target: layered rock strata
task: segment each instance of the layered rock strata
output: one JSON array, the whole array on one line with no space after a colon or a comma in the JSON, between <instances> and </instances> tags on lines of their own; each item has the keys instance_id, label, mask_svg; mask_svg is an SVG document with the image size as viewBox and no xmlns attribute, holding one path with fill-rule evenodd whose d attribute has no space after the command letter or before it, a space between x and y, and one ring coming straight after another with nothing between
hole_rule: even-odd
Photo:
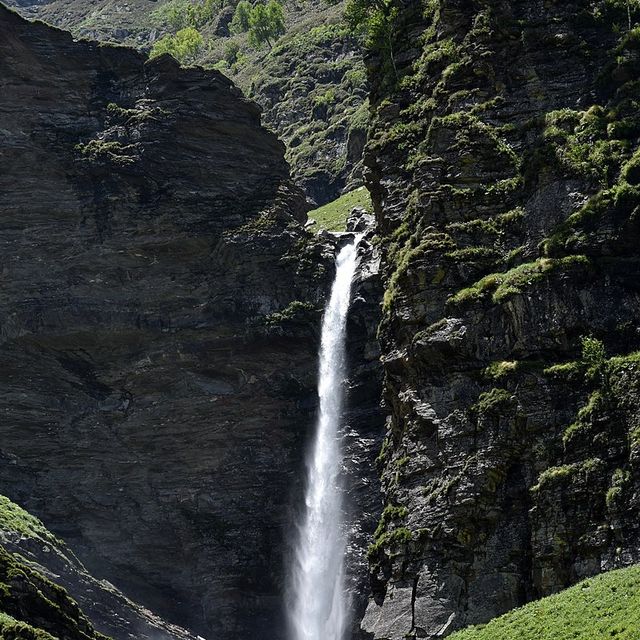
<instances>
[{"instance_id":1,"label":"layered rock strata","mask_svg":"<svg viewBox=\"0 0 640 640\"><path fill-rule=\"evenodd\" d=\"M322 298L331 275L332 248L311 241L299 223L305 219L304 196L290 181L282 144L260 126L260 112L222 74L182 68L166 56L147 63L144 56L126 48L74 41L70 35L38 23L28 23L0 5L0 230L2 293L0 298L1 408L0 482L8 496L24 505L71 545L91 573L109 579L126 593L167 618L211 638L262 638L265 627L281 638L283 567L292 506L299 492L303 452L315 409L316 342Z\"/></svg>"}]
</instances>

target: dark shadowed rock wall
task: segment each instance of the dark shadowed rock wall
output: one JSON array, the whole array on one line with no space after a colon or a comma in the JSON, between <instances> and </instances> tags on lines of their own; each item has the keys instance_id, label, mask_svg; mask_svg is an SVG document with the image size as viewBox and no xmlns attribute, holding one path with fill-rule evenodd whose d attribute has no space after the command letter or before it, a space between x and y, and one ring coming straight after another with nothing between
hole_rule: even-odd
<instances>
[{"instance_id":1,"label":"dark shadowed rock wall","mask_svg":"<svg viewBox=\"0 0 640 640\"><path fill-rule=\"evenodd\" d=\"M93 573L107 578L148 607L210 638L264 638L265 627L278 639L282 631L283 541L289 536L291 503L299 489L302 454L315 407L316 330L332 262L331 249L311 241L299 223L305 219L304 198L290 181L281 143L261 127L259 110L219 73L180 68L168 56L147 63L142 55L128 49L74 41L69 34L21 18L0 6L0 231L2 294L0 298L0 486L68 542Z\"/></svg>"},{"instance_id":2,"label":"dark shadowed rock wall","mask_svg":"<svg viewBox=\"0 0 640 640\"><path fill-rule=\"evenodd\" d=\"M638 430L640 267L638 250L640 202L639 31L630 29L624 3L593 2L435 0L396 2L383 52L369 60L374 123L365 158L379 226L385 289L380 335L390 422L379 462L386 507L370 553L372 594L362 626L368 638L390 640L440 637L466 624L483 622L528 600L554 592L586 576L639 561L640 434Z\"/></svg>"}]
</instances>

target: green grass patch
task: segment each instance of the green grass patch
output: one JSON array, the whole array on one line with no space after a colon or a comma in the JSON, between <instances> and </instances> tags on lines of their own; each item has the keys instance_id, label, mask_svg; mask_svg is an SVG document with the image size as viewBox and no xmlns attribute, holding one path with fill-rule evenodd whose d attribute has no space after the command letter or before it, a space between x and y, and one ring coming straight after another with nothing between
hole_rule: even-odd
<instances>
[{"instance_id":1,"label":"green grass patch","mask_svg":"<svg viewBox=\"0 0 640 640\"><path fill-rule=\"evenodd\" d=\"M584 376L584 366L582 362L578 361L568 361L570 362L558 363L543 369L543 375L548 377L566 381L574 382L579 380L583 380Z\"/></svg>"},{"instance_id":2,"label":"green grass patch","mask_svg":"<svg viewBox=\"0 0 640 640\"><path fill-rule=\"evenodd\" d=\"M609 572L583 581L573 587L510 612L481 627L473 627L450 635L451 640L637 640L640 627L640 565Z\"/></svg>"},{"instance_id":3,"label":"green grass patch","mask_svg":"<svg viewBox=\"0 0 640 640\"><path fill-rule=\"evenodd\" d=\"M553 271L566 271L588 267L590 263L587 257L580 255L572 255L560 259L542 258L530 263L522 264L504 273L495 273L486 276L471 286L460 291L450 298L449 303L458 304L477 299L493 291L492 299L494 303L500 303L510 296L520 294L529 286L548 277Z\"/></svg>"},{"instance_id":4,"label":"green grass patch","mask_svg":"<svg viewBox=\"0 0 640 640\"><path fill-rule=\"evenodd\" d=\"M576 421L567 427L563 434L563 442L566 447L575 437L589 433L593 426L593 414L602 409L604 402L603 396L600 391L596 391L591 394L586 405L581 408L578 412Z\"/></svg>"},{"instance_id":5,"label":"green grass patch","mask_svg":"<svg viewBox=\"0 0 640 640\"><path fill-rule=\"evenodd\" d=\"M365 187L361 187L352 191L321 207L309 212L308 216L316 221L316 228L331 231L345 231L348 216L352 209L357 206L362 207L371 213L372 209L372 205L369 193Z\"/></svg>"},{"instance_id":6,"label":"green grass patch","mask_svg":"<svg viewBox=\"0 0 640 640\"><path fill-rule=\"evenodd\" d=\"M604 463L598 458L592 458L581 462L551 467L540 474L537 484L531 487L531 492L535 494L548 489L555 485L559 485L568 483L579 477L583 480L588 479L588 476L603 469Z\"/></svg>"},{"instance_id":7,"label":"green grass patch","mask_svg":"<svg viewBox=\"0 0 640 640\"><path fill-rule=\"evenodd\" d=\"M483 375L489 379L496 380L503 378L515 373L518 367L518 361L496 361L487 366L483 372Z\"/></svg>"},{"instance_id":8,"label":"green grass patch","mask_svg":"<svg viewBox=\"0 0 640 640\"><path fill-rule=\"evenodd\" d=\"M19 621L12 617L4 613L0 613L0 638L10 640L56 640L55 637L43 630L32 626L26 623Z\"/></svg>"},{"instance_id":9,"label":"green grass patch","mask_svg":"<svg viewBox=\"0 0 640 640\"><path fill-rule=\"evenodd\" d=\"M46 528L41 521L4 496L0 496L0 530L11 532L17 532L27 537L35 538L39 538L54 544L60 542Z\"/></svg>"},{"instance_id":10,"label":"green grass patch","mask_svg":"<svg viewBox=\"0 0 640 640\"><path fill-rule=\"evenodd\" d=\"M486 414L490 413L497 414L508 412L517 402L515 396L510 392L504 389L498 388L494 388L489 391L481 393L476 404L473 406L474 410L481 414Z\"/></svg>"}]
</instances>

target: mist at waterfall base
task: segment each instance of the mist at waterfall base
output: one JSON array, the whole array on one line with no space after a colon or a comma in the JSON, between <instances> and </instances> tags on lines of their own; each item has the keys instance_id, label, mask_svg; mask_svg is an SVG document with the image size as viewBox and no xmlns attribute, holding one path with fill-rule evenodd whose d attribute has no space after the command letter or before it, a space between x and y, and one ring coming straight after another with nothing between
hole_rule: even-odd
<instances>
[{"instance_id":1,"label":"mist at waterfall base","mask_svg":"<svg viewBox=\"0 0 640 640\"><path fill-rule=\"evenodd\" d=\"M314 440L308 463L308 474L305 498L305 509L300 527L293 566L289 578L289 595L291 603L288 613L291 640L343 640L349 620L349 602L344 586L344 560L346 543L343 532L343 493L340 483L342 460L342 449L339 434L344 396L346 337L346 326L351 294L351 286L357 263L358 235L353 242L343 247L336 258L336 273L322 323L318 385L319 413Z\"/></svg>"}]
</instances>

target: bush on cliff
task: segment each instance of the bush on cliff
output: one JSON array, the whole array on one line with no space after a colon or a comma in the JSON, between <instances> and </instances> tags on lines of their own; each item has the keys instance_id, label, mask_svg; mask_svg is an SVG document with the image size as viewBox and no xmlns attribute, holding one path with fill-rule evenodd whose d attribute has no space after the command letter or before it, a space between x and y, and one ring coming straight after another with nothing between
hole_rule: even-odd
<instances>
[{"instance_id":1,"label":"bush on cliff","mask_svg":"<svg viewBox=\"0 0 640 640\"><path fill-rule=\"evenodd\" d=\"M197 29L190 27L179 30L175 35L168 35L159 40L154 46L150 54L150 59L166 53L174 57L178 62L187 63L194 60L203 47L204 42L202 36Z\"/></svg>"},{"instance_id":2,"label":"bush on cliff","mask_svg":"<svg viewBox=\"0 0 640 640\"><path fill-rule=\"evenodd\" d=\"M236 34L247 32L250 26L249 21L252 9L251 3L246 0L240 0L236 7L230 26L231 33Z\"/></svg>"},{"instance_id":3,"label":"bush on cliff","mask_svg":"<svg viewBox=\"0 0 640 640\"><path fill-rule=\"evenodd\" d=\"M271 50L276 39L285 33L284 14L282 6L277 0L271 0L266 4L258 4L253 7L249 16L249 44L256 48L260 48L265 42Z\"/></svg>"}]
</instances>

